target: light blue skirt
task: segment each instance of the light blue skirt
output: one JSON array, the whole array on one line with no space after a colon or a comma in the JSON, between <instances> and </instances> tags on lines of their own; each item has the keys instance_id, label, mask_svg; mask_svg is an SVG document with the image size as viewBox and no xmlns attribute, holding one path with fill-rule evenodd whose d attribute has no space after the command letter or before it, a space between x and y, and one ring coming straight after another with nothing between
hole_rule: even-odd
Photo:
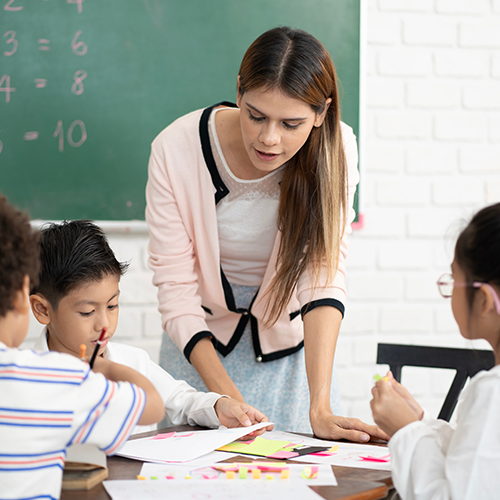
<instances>
[{"instance_id":1,"label":"light blue skirt","mask_svg":"<svg viewBox=\"0 0 500 500\"><path fill-rule=\"evenodd\" d=\"M312 433L309 421L309 394L303 349L294 354L274 361L258 363L255 359L251 335L250 324L248 324L240 340L232 352L225 357L217 353L224 367L247 403L262 411L279 430ZM160 353L160 366L177 379L184 380L198 390L206 392L207 388L195 369L171 340L164 332ZM257 288L231 284L237 307L248 308ZM334 414L340 415L340 399L337 380L334 369L332 376L331 393L331 406Z\"/></svg>"}]
</instances>

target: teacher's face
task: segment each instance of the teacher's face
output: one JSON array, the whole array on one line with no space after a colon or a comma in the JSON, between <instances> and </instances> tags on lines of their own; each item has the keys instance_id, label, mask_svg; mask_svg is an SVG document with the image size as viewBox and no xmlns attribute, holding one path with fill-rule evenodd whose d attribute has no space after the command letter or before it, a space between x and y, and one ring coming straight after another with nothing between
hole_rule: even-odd
<instances>
[{"instance_id":1,"label":"teacher's face","mask_svg":"<svg viewBox=\"0 0 500 500\"><path fill-rule=\"evenodd\" d=\"M304 101L290 97L277 90L267 90L255 89L238 96L237 103L240 110L240 120L243 143L247 154L254 169L252 177L259 178L276 169L292 158L306 142L313 127L319 127L322 123L328 107L329 101L323 113L318 114Z\"/></svg>"}]
</instances>

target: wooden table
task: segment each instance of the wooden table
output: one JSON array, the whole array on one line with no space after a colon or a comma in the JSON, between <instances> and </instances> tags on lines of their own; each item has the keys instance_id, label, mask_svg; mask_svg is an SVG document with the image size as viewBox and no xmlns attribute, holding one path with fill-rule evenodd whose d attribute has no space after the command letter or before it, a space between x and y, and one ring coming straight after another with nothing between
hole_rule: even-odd
<instances>
[{"instance_id":1,"label":"wooden table","mask_svg":"<svg viewBox=\"0 0 500 500\"><path fill-rule=\"evenodd\" d=\"M392 487L391 473L388 471L332 466L333 470L338 482L338 486L316 486L310 487L327 500L374 500L383 499ZM116 456L107 458L109 474L108 480L116 480L135 479L140 472L143 462ZM101 484L88 491L62 491L61 500L111 500L103 486ZM150 436L162 432L181 431L201 429L187 425L182 425L156 431L134 435L131 439ZM255 460L247 457L242 457L237 460L241 462ZM231 458L226 462L234 462L236 458Z\"/></svg>"}]
</instances>

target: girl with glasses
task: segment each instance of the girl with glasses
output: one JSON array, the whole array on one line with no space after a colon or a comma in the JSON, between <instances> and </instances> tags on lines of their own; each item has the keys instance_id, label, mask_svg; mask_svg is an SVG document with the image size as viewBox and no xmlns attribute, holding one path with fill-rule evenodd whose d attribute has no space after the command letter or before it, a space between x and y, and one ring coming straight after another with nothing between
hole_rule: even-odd
<instances>
[{"instance_id":1,"label":"girl with glasses","mask_svg":"<svg viewBox=\"0 0 500 500\"><path fill-rule=\"evenodd\" d=\"M462 397L458 412L456 425L430 418L401 384L388 372L388 381L380 380L372 390L373 397L371 405L375 422L391 436L389 447L391 452L394 484L403 500L459 499L476 500L498 498L500 494L500 242L500 202L479 211L459 236L455 249L455 255L451 268L452 274L442 276L438 281L439 290L444 297L451 297L452 311L462 336L468 339L486 339L495 353L496 364L490 371L482 371L472 378Z\"/></svg>"}]
</instances>

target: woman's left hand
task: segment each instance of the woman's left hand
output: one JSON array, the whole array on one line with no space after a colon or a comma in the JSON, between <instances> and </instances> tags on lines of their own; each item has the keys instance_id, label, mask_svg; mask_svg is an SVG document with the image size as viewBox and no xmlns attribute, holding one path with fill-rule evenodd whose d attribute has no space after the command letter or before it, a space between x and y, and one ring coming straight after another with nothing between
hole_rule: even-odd
<instances>
[{"instance_id":1,"label":"woman's left hand","mask_svg":"<svg viewBox=\"0 0 500 500\"><path fill-rule=\"evenodd\" d=\"M344 439L355 442L363 443L368 441L372 438L384 440L389 440L389 436L377 426L367 424L356 418L348 418L335 415L330 411L326 410L320 412L310 413L310 421L315 436L322 439L333 440Z\"/></svg>"},{"instance_id":2,"label":"woman's left hand","mask_svg":"<svg viewBox=\"0 0 500 500\"><path fill-rule=\"evenodd\" d=\"M251 406L229 397L221 397L216 402L214 408L221 424L228 428L245 427L264 422L270 421L263 413ZM250 439L267 431L270 431L275 427L271 424L263 428L252 432L239 439Z\"/></svg>"}]
</instances>

